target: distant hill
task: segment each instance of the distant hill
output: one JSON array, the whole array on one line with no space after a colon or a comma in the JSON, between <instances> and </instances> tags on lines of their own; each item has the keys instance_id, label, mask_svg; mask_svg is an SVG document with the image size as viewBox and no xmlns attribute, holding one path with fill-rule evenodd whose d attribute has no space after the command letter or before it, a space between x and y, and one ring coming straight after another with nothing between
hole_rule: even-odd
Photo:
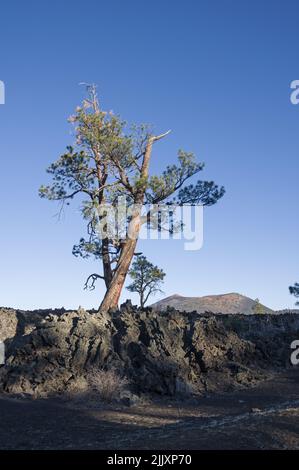
<instances>
[{"instance_id":1,"label":"distant hill","mask_svg":"<svg viewBox=\"0 0 299 470\"><path fill-rule=\"evenodd\" d=\"M248 314L254 313L253 309L256 304L254 300L237 293L227 293L229 294L217 295L213 295L201 297L186 297L175 294L153 304L152 307L159 311L166 310L167 306L173 307L178 310L187 312L196 311L199 313L212 312L212 313L235 314L239 313ZM265 313L276 313L276 312L265 306L263 306Z\"/></svg>"}]
</instances>

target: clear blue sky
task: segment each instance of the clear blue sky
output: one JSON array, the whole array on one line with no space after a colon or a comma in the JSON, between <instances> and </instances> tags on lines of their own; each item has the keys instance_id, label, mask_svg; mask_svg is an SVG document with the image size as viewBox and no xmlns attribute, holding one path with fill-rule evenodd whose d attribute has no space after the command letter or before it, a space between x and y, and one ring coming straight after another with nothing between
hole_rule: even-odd
<instances>
[{"instance_id":1,"label":"clear blue sky","mask_svg":"<svg viewBox=\"0 0 299 470\"><path fill-rule=\"evenodd\" d=\"M198 252L185 252L179 244L153 241L139 244L145 254L167 272L164 296L176 293L189 296L238 292L260 300L272 308L293 307L294 299L288 294L288 286L299 279L298 231L299 107L290 103L290 81L299 79L298 26L299 4L297 0L204 0L103 1L99 0L1 1L0 22L0 79L6 83L6 104L0 107L0 199L1 219L0 242L0 305L23 308L99 306L103 292L102 286L92 293L84 291L82 286L88 274L98 269L93 262L78 260L71 255L72 245L86 232L75 201L59 222L53 217L57 211L55 204L38 198L38 185L47 182L46 167L73 141L67 119L81 99L83 90L77 84L82 81L98 83L104 109L112 109L131 122L146 122L155 124L157 131L173 130L172 134L155 148L153 167L156 171L175 161L177 148L194 151L207 166L201 176L225 185L227 192L219 204L205 211L204 247ZM125 292L123 298L132 294Z\"/></svg>"}]
</instances>

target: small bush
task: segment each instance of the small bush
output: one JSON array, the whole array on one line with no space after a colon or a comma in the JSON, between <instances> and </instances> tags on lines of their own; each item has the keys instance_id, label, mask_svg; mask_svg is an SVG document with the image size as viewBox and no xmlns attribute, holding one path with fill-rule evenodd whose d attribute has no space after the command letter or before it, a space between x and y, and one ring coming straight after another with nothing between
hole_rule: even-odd
<instances>
[{"instance_id":1,"label":"small bush","mask_svg":"<svg viewBox=\"0 0 299 470\"><path fill-rule=\"evenodd\" d=\"M128 385L128 379L119 375L117 371L113 368L108 370L94 368L89 371L87 379L89 385L93 392L97 394L101 400L110 403L120 398L122 393Z\"/></svg>"}]
</instances>

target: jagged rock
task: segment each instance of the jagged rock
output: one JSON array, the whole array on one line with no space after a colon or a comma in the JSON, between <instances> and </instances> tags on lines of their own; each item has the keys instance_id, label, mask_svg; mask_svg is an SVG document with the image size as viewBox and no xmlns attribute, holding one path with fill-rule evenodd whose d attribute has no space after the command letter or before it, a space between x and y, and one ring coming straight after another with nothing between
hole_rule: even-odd
<instances>
[{"instance_id":1,"label":"jagged rock","mask_svg":"<svg viewBox=\"0 0 299 470\"><path fill-rule=\"evenodd\" d=\"M11 393L28 393L36 396L73 390L76 381L85 379L90 369L113 367L130 380L131 393L186 394L228 390L235 387L249 386L266 375L274 367L285 366L289 353L289 343L299 335L299 315L254 315L245 317L236 315L199 315L195 313L181 313L173 309L160 313L148 309L142 310L132 306L131 302L126 302L119 311L111 314L109 318L85 311L73 312L22 313L8 309L0 310L0 331L6 347L6 364L0 368L0 391Z\"/></svg>"},{"instance_id":2,"label":"jagged rock","mask_svg":"<svg viewBox=\"0 0 299 470\"><path fill-rule=\"evenodd\" d=\"M0 321L0 341L4 342L6 340L15 336L17 331L18 319L13 309L6 309L2 308L1 310Z\"/></svg>"}]
</instances>

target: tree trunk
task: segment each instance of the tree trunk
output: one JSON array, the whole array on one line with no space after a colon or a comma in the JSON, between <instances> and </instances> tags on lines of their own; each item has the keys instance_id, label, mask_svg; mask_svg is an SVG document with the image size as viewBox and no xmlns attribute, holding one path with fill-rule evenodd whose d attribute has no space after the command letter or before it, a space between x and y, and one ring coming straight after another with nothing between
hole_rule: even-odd
<instances>
[{"instance_id":1,"label":"tree trunk","mask_svg":"<svg viewBox=\"0 0 299 470\"><path fill-rule=\"evenodd\" d=\"M111 283L105 295L100 307L100 312L107 312L111 309L117 309L119 300L124 283L134 254L137 242L137 239L127 241L125 247L124 247L117 267L115 272Z\"/></svg>"},{"instance_id":2,"label":"tree trunk","mask_svg":"<svg viewBox=\"0 0 299 470\"><path fill-rule=\"evenodd\" d=\"M102 258L103 268L104 280L106 287L106 289L109 289L113 277L109 252L109 246L108 239L106 238L102 240Z\"/></svg>"},{"instance_id":3,"label":"tree trunk","mask_svg":"<svg viewBox=\"0 0 299 470\"><path fill-rule=\"evenodd\" d=\"M128 236L123 248L115 271L112 280L101 304L99 311L102 313L107 313L110 309L114 310L118 308L118 304L122 289L135 251L141 224L140 214L141 210L139 207L135 210L135 214L132 215L132 219L129 225Z\"/></svg>"},{"instance_id":4,"label":"tree trunk","mask_svg":"<svg viewBox=\"0 0 299 470\"><path fill-rule=\"evenodd\" d=\"M113 278L101 304L99 310L100 313L107 313L110 309L114 310L118 308L118 304L121 293L136 247L141 225L141 207L143 203L146 189L146 184L144 184L136 191L134 200L135 206L130 224L129 223L128 235L115 270L113 274ZM170 130L164 134L157 136L151 136L148 140L145 151L139 178L145 182L147 182L149 174L149 167L151 156L153 143L169 134Z\"/></svg>"},{"instance_id":5,"label":"tree trunk","mask_svg":"<svg viewBox=\"0 0 299 470\"><path fill-rule=\"evenodd\" d=\"M141 292L140 297L140 306L143 310L144 306L144 294L145 293Z\"/></svg>"}]
</instances>

